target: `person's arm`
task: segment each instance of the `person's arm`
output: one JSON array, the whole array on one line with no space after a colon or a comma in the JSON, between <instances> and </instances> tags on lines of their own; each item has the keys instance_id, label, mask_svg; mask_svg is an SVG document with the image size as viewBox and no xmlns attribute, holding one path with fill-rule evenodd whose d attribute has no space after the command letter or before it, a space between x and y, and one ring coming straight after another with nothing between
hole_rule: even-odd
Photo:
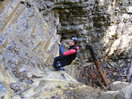
<instances>
[{"instance_id":1,"label":"person's arm","mask_svg":"<svg viewBox=\"0 0 132 99\"><path fill-rule=\"evenodd\" d=\"M67 51L64 51L64 49L61 43L59 42L58 41L59 46L59 50L61 55L65 56L70 55L76 53L76 50L75 49L71 49ZM76 48L79 49L79 47Z\"/></svg>"},{"instance_id":2,"label":"person's arm","mask_svg":"<svg viewBox=\"0 0 132 99\"><path fill-rule=\"evenodd\" d=\"M66 51L62 54L65 56L70 55L76 53L76 52L79 48L80 47L76 47L77 50L73 49L71 49L67 51Z\"/></svg>"},{"instance_id":3,"label":"person's arm","mask_svg":"<svg viewBox=\"0 0 132 99\"><path fill-rule=\"evenodd\" d=\"M62 54L63 56L64 50L64 49L62 45L60 44L59 43L59 48L60 54Z\"/></svg>"},{"instance_id":4,"label":"person's arm","mask_svg":"<svg viewBox=\"0 0 132 99\"><path fill-rule=\"evenodd\" d=\"M76 53L76 50L75 49L71 49L69 50L64 52L63 55L65 56L70 55Z\"/></svg>"},{"instance_id":5,"label":"person's arm","mask_svg":"<svg viewBox=\"0 0 132 99\"><path fill-rule=\"evenodd\" d=\"M75 49L71 49L67 51L64 51L64 49L62 45L60 43L59 48L60 54L65 56L70 55L75 53L77 51Z\"/></svg>"}]
</instances>

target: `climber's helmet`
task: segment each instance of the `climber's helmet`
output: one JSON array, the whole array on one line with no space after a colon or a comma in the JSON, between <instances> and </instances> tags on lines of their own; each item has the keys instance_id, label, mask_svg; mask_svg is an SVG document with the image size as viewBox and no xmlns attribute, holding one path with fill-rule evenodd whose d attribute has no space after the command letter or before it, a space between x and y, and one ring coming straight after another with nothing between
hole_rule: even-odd
<instances>
[{"instance_id":1,"label":"climber's helmet","mask_svg":"<svg viewBox=\"0 0 132 99\"><path fill-rule=\"evenodd\" d=\"M73 40L75 44L77 43L78 39L77 37L71 37L71 40Z\"/></svg>"}]
</instances>

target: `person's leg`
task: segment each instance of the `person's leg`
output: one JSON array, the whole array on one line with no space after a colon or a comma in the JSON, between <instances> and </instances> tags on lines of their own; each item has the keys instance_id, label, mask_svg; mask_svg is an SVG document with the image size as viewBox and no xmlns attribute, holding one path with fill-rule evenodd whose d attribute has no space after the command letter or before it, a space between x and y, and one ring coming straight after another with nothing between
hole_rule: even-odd
<instances>
[{"instance_id":1,"label":"person's leg","mask_svg":"<svg viewBox=\"0 0 132 99\"><path fill-rule=\"evenodd\" d=\"M65 59L57 62L57 66L54 68L57 70L61 70L65 71L64 66L65 66L70 64L68 60Z\"/></svg>"},{"instance_id":2,"label":"person's leg","mask_svg":"<svg viewBox=\"0 0 132 99\"><path fill-rule=\"evenodd\" d=\"M58 63L61 63L64 59L65 61L65 57L63 56L57 56L59 57L55 57L53 64L53 67L58 67ZM60 67L60 66L59 65L59 67Z\"/></svg>"},{"instance_id":3,"label":"person's leg","mask_svg":"<svg viewBox=\"0 0 132 99\"><path fill-rule=\"evenodd\" d=\"M60 60L57 64L56 68L54 69L59 70L65 71L64 66L65 66L64 63L65 63L63 59L61 62Z\"/></svg>"},{"instance_id":4,"label":"person's leg","mask_svg":"<svg viewBox=\"0 0 132 99\"><path fill-rule=\"evenodd\" d=\"M54 69L59 71L60 70L65 71L65 69L64 69L62 64L63 60L59 61L57 61L55 65L55 66L52 67L56 68Z\"/></svg>"},{"instance_id":5,"label":"person's leg","mask_svg":"<svg viewBox=\"0 0 132 99\"><path fill-rule=\"evenodd\" d=\"M70 60L65 59L64 61L63 59L62 63L61 61L62 65L61 67L63 67L67 65L70 65L72 63L68 61Z\"/></svg>"}]
</instances>

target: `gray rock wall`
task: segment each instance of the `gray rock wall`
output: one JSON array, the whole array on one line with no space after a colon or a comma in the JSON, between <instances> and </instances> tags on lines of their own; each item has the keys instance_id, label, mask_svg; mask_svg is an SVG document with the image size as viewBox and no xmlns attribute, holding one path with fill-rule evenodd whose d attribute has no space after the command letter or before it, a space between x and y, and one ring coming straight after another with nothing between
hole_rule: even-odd
<instances>
[{"instance_id":1,"label":"gray rock wall","mask_svg":"<svg viewBox=\"0 0 132 99\"><path fill-rule=\"evenodd\" d=\"M40 12L39 14L39 9L37 3L28 1L29 2L25 2L21 0L16 0L10 1L7 0L3 1L1 6L0 9L1 10L0 15L0 64L2 64L7 71L13 76L19 79L17 80L23 82L28 82L28 80L31 84L31 77L34 75L39 76L37 75L41 75L42 72L45 65L51 64L51 62L52 58L57 54L58 48L56 43L59 39L59 37L56 33L56 25L54 21L56 21L55 17L54 16L54 12L50 11L44 17Z\"/></svg>"},{"instance_id":2,"label":"gray rock wall","mask_svg":"<svg viewBox=\"0 0 132 99\"><path fill-rule=\"evenodd\" d=\"M58 49L56 42L60 39L59 35L61 35L63 44L67 46L65 42L71 37L69 36L75 35L79 38L79 42L80 50L78 55L78 59L75 65L67 67L67 72L80 81L85 83L88 77L81 78L83 73L85 76L85 72L83 72L83 68L93 66L89 52L85 47L87 43L93 44L94 49L96 53L96 55L103 64L106 62L107 65L116 66L129 66L130 62L130 58L132 54L132 29L131 31L132 26L131 19L132 9L131 4L132 4L130 0L69 0L25 0L27 1L21 0L16 0L8 1L10 0L5 0L1 2L0 11L0 61L2 65L8 71L10 75L17 78L17 80L28 83L32 83L32 79L33 75L39 76L42 72L43 68L48 64L52 64L53 57L57 55Z\"/></svg>"},{"instance_id":3,"label":"gray rock wall","mask_svg":"<svg viewBox=\"0 0 132 99\"><path fill-rule=\"evenodd\" d=\"M130 66L130 60L132 53L131 51L132 47L132 34L131 27L132 29L131 16L132 11L131 4L132 4L130 0L118 0L120 1L112 0L84 0L76 1L68 0L70 1L59 2L59 6L55 7L54 10L59 13L60 24L58 25L57 32L58 33L62 35L62 40L67 41L72 35L76 35L79 39L80 52L78 56L80 58L79 59L75 65L68 67L68 71L72 76L77 78L77 79L81 80L82 78L80 79L79 73L83 72L84 74L83 68L93 66L91 59L91 57L88 50L86 49L85 48L87 44L92 44L96 53L97 58L99 58L99 62L100 60L102 66L106 66L104 65L115 67L120 66L118 67L126 66L126 67ZM84 76L84 80L87 79Z\"/></svg>"}]
</instances>

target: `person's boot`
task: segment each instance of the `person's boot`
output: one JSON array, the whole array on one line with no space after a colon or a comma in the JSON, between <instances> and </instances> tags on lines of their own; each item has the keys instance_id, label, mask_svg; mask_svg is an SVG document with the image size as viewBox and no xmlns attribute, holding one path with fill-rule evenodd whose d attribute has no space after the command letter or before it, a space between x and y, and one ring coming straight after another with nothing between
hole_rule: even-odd
<instances>
[{"instance_id":1,"label":"person's boot","mask_svg":"<svg viewBox=\"0 0 132 99\"><path fill-rule=\"evenodd\" d=\"M62 67L57 68L55 69L59 71L60 69L60 71L64 71L66 70Z\"/></svg>"}]
</instances>

